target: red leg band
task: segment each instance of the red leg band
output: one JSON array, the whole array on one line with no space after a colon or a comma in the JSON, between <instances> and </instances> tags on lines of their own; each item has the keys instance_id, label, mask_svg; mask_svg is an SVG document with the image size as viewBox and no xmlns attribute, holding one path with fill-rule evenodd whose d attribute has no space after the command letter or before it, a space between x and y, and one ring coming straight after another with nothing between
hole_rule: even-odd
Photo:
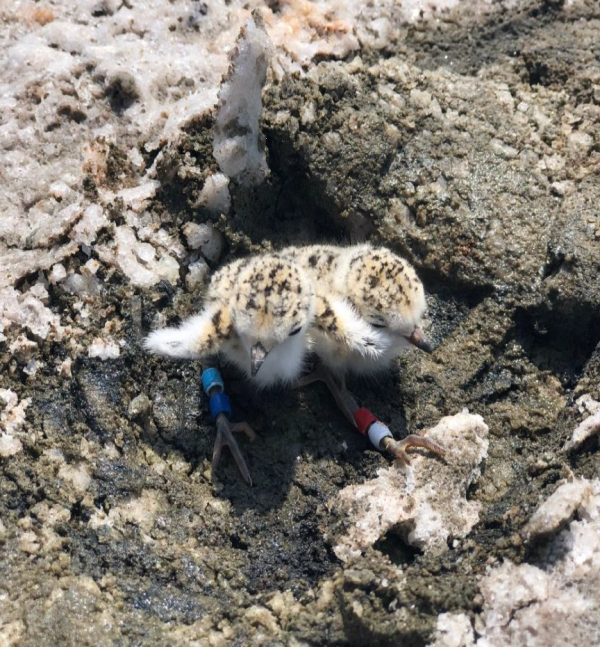
<instances>
[{"instance_id":1,"label":"red leg band","mask_svg":"<svg viewBox=\"0 0 600 647\"><path fill-rule=\"evenodd\" d=\"M356 410L353 414L355 421L357 425L358 431L361 435L366 435L371 425L378 420L369 410L363 407Z\"/></svg>"}]
</instances>

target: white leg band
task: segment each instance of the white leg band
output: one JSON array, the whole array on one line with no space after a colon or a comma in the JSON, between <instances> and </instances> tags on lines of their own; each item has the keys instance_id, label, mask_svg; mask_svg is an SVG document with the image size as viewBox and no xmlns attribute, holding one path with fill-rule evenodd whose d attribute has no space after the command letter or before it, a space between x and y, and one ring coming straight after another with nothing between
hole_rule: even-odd
<instances>
[{"instance_id":1,"label":"white leg band","mask_svg":"<svg viewBox=\"0 0 600 647\"><path fill-rule=\"evenodd\" d=\"M381 442L385 437L393 437L388 427L379 421L373 423L370 427L368 431L368 436L373 445L379 450Z\"/></svg>"}]
</instances>

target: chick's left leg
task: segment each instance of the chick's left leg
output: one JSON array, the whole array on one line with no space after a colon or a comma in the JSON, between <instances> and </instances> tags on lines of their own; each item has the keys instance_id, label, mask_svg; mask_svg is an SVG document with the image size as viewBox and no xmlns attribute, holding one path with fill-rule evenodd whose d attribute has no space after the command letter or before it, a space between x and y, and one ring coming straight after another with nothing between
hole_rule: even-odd
<instances>
[{"instance_id":1,"label":"chick's left leg","mask_svg":"<svg viewBox=\"0 0 600 647\"><path fill-rule=\"evenodd\" d=\"M322 381L327 385L338 407L353 427L357 428L357 424L353 414L360 408L352 393L347 389L344 377L336 378L329 369L320 363L311 373L297 381L294 385L295 388L302 387L317 381ZM401 440L397 440L390 436L382 438L378 448L399 461L404 465L411 465L407 450L413 447L423 448L443 457L445 453L444 448L428 438L414 434L412 434Z\"/></svg>"}]
</instances>

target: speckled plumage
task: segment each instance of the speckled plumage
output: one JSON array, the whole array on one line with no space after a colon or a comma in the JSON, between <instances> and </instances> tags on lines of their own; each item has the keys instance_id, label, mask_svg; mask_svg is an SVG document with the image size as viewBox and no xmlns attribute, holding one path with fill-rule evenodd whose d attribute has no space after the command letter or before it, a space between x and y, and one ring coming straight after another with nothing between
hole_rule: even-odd
<instances>
[{"instance_id":1,"label":"speckled plumage","mask_svg":"<svg viewBox=\"0 0 600 647\"><path fill-rule=\"evenodd\" d=\"M199 359L218 352L252 378L257 386L266 387L279 382L291 382L300 374L309 345L307 333L314 319L316 308L316 299L312 283L307 273L293 259L270 255L264 255L235 261L214 274L207 290L203 312L184 321L179 328L166 328L152 332L145 342L146 348L156 354L192 359ZM252 371L251 354L259 346L264 357L259 370Z\"/></svg>"},{"instance_id":2,"label":"speckled plumage","mask_svg":"<svg viewBox=\"0 0 600 647\"><path fill-rule=\"evenodd\" d=\"M286 248L280 252L281 257L293 260L304 268L313 281L317 295L317 313L311 332L315 352L326 365L339 372L371 373L385 367L404 349L410 347L409 337L420 328L426 305L423 287L413 268L407 261L385 248L363 244L348 247L325 245Z\"/></svg>"}]
</instances>

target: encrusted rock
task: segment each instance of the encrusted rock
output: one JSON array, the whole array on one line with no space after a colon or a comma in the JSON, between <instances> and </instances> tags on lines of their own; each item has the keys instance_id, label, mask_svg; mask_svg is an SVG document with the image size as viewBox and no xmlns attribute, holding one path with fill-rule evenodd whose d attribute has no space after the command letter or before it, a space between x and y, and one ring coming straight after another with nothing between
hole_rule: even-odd
<instances>
[{"instance_id":1,"label":"encrusted rock","mask_svg":"<svg viewBox=\"0 0 600 647\"><path fill-rule=\"evenodd\" d=\"M40 299L36 297L32 291L22 293L10 288L0 291L0 325L4 328L14 325L28 328L34 336L45 339L49 336L60 339L64 336L64 330L60 322L60 316L44 305Z\"/></svg>"},{"instance_id":2,"label":"encrusted rock","mask_svg":"<svg viewBox=\"0 0 600 647\"><path fill-rule=\"evenodd\" d=\"M579 645L597 645L600 641L600 559L600 481L579 480L572 483L563 484L534 514L528 525L530 534L535 535L557 532L560 522L569 519L576 507L581 518L553 538L542 554L538 565L526 564L517 565L508 560L490 571L481 582L481 592L483 596L483 613L476 618L475 625L479 638L474 642L463 614L443 614L439 616L434 647L469 647L475 643L478 647L557 647L572 643L575 635Z\"/></svg>"},{"instance_id":3,"label":"encrusted rock","mask_svg":"<svg viewBox=\"0 0 600 647\"><path fill-rule=\"evenodd\" d=\"M133 284L142 287L149 287L164 279L175 285L179 278L179 264L173 257L166 253L157 253L157 249L152 245L138 240L133 229L124 225L116 228L115 233L114 243L109 245L97 246L96 249L101 259L105 262L116 267L126 275Z\"/></svg>"},{"instance_id":4,"label":"encrusted rock","mask_svg":"<svg viewBox=\"0 0 600 647\"><path fill-rule=\"evenodd\" d=\"M88 348L88 356L92 358L99 358L103 360L119 358L120 353L120 347L113 341L107 341L100 338L95 338Z\"/></svg>"},{"instance_id":5,"label":"encrusted rock","mask_svg":"<svg viewBox=\"0 0 600 647\"><path fill-rule=\"evenodd\" d=\"M591 482L586 480L576 480L561 485L536 511L526 525L523 532L527 538L534 538L554 533L564 524L572 519L577 510L586 506L593 491L593 486Z\"/></svg>"},{"instance_id":6,"label":"encrusted rock","mask_svg":"<svg viewBox=\"0 0 600 647\"><path fill-rule=\"evenodd\" d=\"M570 451L575 449L581 445L585 440L594 435L600 433L600 407L598 407L593 414L589 416L584 420L573 430L571 438L567 442L564 447L564 451ZM596 404L600 404L595 401L592 401Z\"/></svg>"},{"instance_id":7,"label":"encrusted rock","mask_svg":"<svg viewBox=\"0 0 600 647\"><path fill-rule=\"evenodd\" d=\"M435 642L429 647L473 647L475 644L474 631L470 619L466 614L454 613L443 613L438 616L435 634Z\"/></svg>"},{"instance_id":8,"label":"encrusted rock","mask_svg":"<svg viewBox=\"0 0 600 647\"><path fill-rule=\"evenodd\" d=\"M4 406L0 414L0 455L6 458L22 451L22 443L14 434L20 431L24 424L26 415L25 411L32 401L28 398L20 400L15 392L9 389L0 389L0 405Z\"/></svg>"},{"instance_id":9,"label":"encrusted rock","mask_svg":"<svg viewBox=\"0 0 600 647\"><path fill-rule=\"evenodd\" d=\"M215 125L213 130L214 156L224 174L242 184L250 186L257 184L264 180L269 171L266 158L264 136L261 131L259 121L262 111L262 88L265 82L268 65L273 52L273 45L265 30L264 23L259 13L254 13L240 33L236 46L232 52L230 69L220 89Z\"/></svg>"},{"instance_id":10,"label":"encrusted rock","mask_svg":"<svg viewBox=\"0 0 600 647\"><path fill-rule=\"evenodd\" d=\"M183 228L189 247L194 250L200 250L203 256L208 260L212 262L217 262L222 252L224 244L222 234L210 224L200 224L192 222L188 222Z\"/></svg>"},{"instance_id":11,"label":"encrusted rock","mask_svg":"<svg viewBox=\"0 0 600 647\"><path fill-rule=\"evenodd\" d=\"M185 280L186 288L191 292L197 292L205 285L209 270L207 263L203 260L199 260L194 263L190 264Z\"/></svg>"},{"instance_id":12,"label":"encrusted rock","mask_svg":"<svg viewBox=\"0 0 600 647\"><path fill-rule=\"evenodd\" d=\"M215 173L206 179L198 199L198 207L205 209L211 216L215 218L223 214L227 214L231 206L231 199L229 191L229 178L221 173Z\"/></svg>"},{"instance_id":13,"label":"encrusted rock","mask_svg":"<svg viewBox=\"0 0 600 647\"><path fill-rule=\"evenodd\" d=\"M446 455L440 460L424 454L415 455L410 468L402 469L395 465L379 470L377 477L360 485L354 485L344 488L333 502L334 512L342 518L347 529L333 541L335 554L344 561L356 557L388 532L399 533L411 545L428 552L440 553L447 549L449 538L460 538L466 536L479 519L480 504L467 500L467 489L480 477L482 460L487 456L488 442L488 428L481 416L470 414L466 410L453 416L444 418L434 427L423 434L446 449Z\"/></svg>"}]
</instances>

